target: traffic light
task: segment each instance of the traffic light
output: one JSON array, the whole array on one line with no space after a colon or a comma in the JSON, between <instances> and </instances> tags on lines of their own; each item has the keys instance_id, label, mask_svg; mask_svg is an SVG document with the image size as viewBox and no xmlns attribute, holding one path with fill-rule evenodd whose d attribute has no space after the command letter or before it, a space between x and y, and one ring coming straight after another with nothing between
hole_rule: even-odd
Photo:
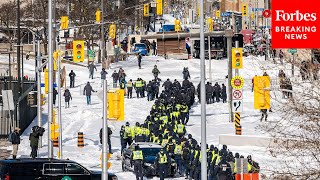
<instances>
[{"instance_id":1,"label":"traffic light","mask_svg":"<svg viewBox=\"0 0 320 180\"><path fill-rule=\"evenodd\" d=\"M61 22L60 26L60 29L68 29L68 16L63 16L62 15L61 20L60 24Z\"/></svg>"},{"instance_id":2,"label":"traffic light","mask_svg":"<svg viewBox=\"0 0 320 180\"><path fill-rule=\"evenodd\" d=\"M200 5L198 5L197 8L197 16L199 19L200 15Z\"/></svg>"},{"instance_id":3,"label":"traffic light","mask_svg":"<svg viewBox=\"0 0 320 180\"><path fill-rule=\"evenodd\" d=\"M210 32L213 31L213 19L212 18L208 18L207 21L207 27Z\"/></svg>"},{"instance_id":4,"label":"traffic light","mask_svg":"<svg viewBox=\"0 0 320 180\"><path fill-rule=\"evenodd\" d=\"M149 17L149 4L144 4L144 17Z\"/></svg>"},{"instance_id":5,"label":"traffic light","mask_svg":"<svg viewBox=\"0 0 320 180\"><path fill-rule=\"evenodd\" d=\"M270 109L270 77L268 76L255 76L254 79L254 109Z\"/></svg>"},{"instance_id":6,"label":"traffic light","mask_svg":"<svg viewBox=\"0 0 320 180\"><path fill-rule=\"evenodd\" d=\"M220 10L217 10L216 13L216 18L220 18L221 17Z\"/></svg>"},{"instance_id":7,"label":"traffic light","mask_svg":"<svg viewBox=\"0 0 320 180\"><path fill-rule=\"evenodd\" d=\"M45 95L44 94L41 94L41 107L43 104L44 106L46 102Z\"/></svg>"},{"instance_id":8,"label":"traffic light","mask_svg":"<svg viewBox=\"0 0 320 180\"><path fill-rule=\"evenodd\" d=\"M101 11L98 9L95 14L96 16L96 23L100 23L101 21Z\"/></svg>"},{"instance_id":9,"label":"traffic light","mask_svg":"<svg viewBox=\"0 0 320 180\"><path fill-rule=\"evenodd\" d=\"M239 69L243 67L243 61L242 48L232 48L232 68L235 69Z\"/></svg>"},{"instance_id":10,"label":"traffic light","mask_svg":"<svg viewBox=\"0 0 320 180\"><path fill-rule=\"evenodd\" d=\"M181 27L180 20L176 19L175 22L175 31L179 32L181 29Z\"/></svg>"},{"instance_id":11,"label":"traffic light","mask_svg":"<svg viewBox=\"0 0 320 180\"><path fill-rule=\"evenodd\" d=\"M56 139L59 137L59 126L56 122L56 113L54 109L53 110L52 118L52 123L50 125L50 131L51 129L50 136L51 140Z\"/></svg>"},{"instance_id":12,"label":"traffic light","mask_svg":"<svg viewBox=\"0 0 320 180\"><path fill-rule=\"evenodd\" d=\"M248 5L244 3L243 5L242 3L242 16L247 16L248 14Z\"/></svg>"},{"instance_id":13,"label":"traffic light","mask_svg":"<svg viewBox=\"0 0 320 180\"><path fill-rule=\"evenodd\" d=\"M116 37L116 25L115 24L111 24L109 28L109 36L111 39L115 39Z\"/></svg>"},{"instance_id":14,"label":"traffic light","mask_svg":"<svg viewBox=\"0 0 320 180\"><path fill-rule=\"evenodd\" d=\"M251 13L251 19L254 19L255 18L255 14L253 13Z\"/></svg>"},{"instance_id":15,"label":"traffic light","mask_svg":"<svg viewBox=\"0 0 320 180\"><path fill-rule=\"evenodd\" d=\"M83 62L84 60L85 53L84 52L84 41L82 40L76 40L74 41L73 42L73 62Z\"/></svg>"},{"instance_id":16,"label":"traffic light","mask_svg":"<svg viewBox=\"0 0 320 180\"><path fill-rule=\"evenodd\" d=\"M57 63L59 55L59 53L57 49L53 54L54 64L54 71L58 70L57 69Z\"/></svg>"},{"instance_id":17,"label":"traffic light","mask_svg":"<svg viewBox=\"0 0 320 180\"><path fill-rule=\"evenodd\" d=\"M108 91L108 118L111 119L115 119L123 121L124 119L124 91L123 89L120 89L116 90L112 90Z\"/></svg>"},{"instance_id":18,"label":"traffic light","mask_svg":"<svg viewBox=\"0 0 320 180\"><path fill-rule=\"evenodd\" d=\"M163 13L163 0L157 0L156 3L157 1L156 8L156 14L158 15L162 15Z\"/></svg>"},{"instance_id":19,"label":"traffic light","mask_svg":"<svg viewBox=\"0 0 320 180\"><path fill-rule=\"evenodd\" d=\"M44 70L44 78L45 92L47 94L49 89L48 84L49 84L48 81L48 70L46 67Z\"/></svg>"}]
</instances>

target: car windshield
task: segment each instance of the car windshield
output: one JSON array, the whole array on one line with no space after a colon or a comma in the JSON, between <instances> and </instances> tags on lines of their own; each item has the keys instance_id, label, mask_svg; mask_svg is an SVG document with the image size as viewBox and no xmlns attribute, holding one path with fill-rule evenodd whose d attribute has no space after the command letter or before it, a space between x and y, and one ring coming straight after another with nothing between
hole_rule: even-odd
<instances>
[{"instance_id":1,"label":"car windshield","mask_svg":"<svg viewBox=\"0 0 320 180\"><path fill-rule=\"evenodd\" d=\"M135 44L135 47L140 48L145 48L147 46L144 44Z\"/></svg>"},{"instance_id":2,"label":"car windshield","mask_svg":"<svg viewBox=\"0 0 320 180\"><path fill-rule=\"evenodd\" d=\"M142 150L144 156L155 156L160 152L160 148L144 148L140 149Z\"/></svg>"}]
</instances>

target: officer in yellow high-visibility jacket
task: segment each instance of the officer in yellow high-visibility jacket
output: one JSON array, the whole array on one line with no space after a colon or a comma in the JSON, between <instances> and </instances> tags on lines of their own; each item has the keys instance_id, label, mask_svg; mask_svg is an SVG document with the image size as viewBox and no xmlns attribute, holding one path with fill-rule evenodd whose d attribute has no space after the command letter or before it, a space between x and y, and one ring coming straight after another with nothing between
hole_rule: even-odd
<instances>
[{"instance_id":1,"label":"officer in yellow high-visibility jacket","mask_svg":"<svg viewBox=\"0 0 320 180\"><path fill-rule=\"evenodd\" d=\"M143 180L143 161L144 159L142 150L140 150L139 146L135 146L135 150L132 152L131 165L133 160L134 162L134 171L136 175L136 180Z\"/></svg>"},{"instance_id":2,"label":"officer in yellow high-visibility jacket","mask_svg":"<svg viewBox=\"0 0 320 180\"><path fill-rule=\"evenodd\" d=\"M157 155L156 159L156 163L158 167L158 171L160 178L160 180L164 180L164 179L167 175L168 170L169 166L167 166L171 164L170 159L170 157L166 154L168 153L165 153L163 148L162 147L160 151Z\"/></svg>"},{"instance_id":3,"label":"officer in yellow high-visibility jacket","mask_svg":"<svg viewBox=\"0 0 320 180\"><path fill-rule=\"evenodd\" d=\"M126 126L125 126L123 139L124 139L125 144L128 144L130 146L132 143L134 137L134 133L131 127L130 126L129 122L126 122Z\"/></svg>"},{"instance_id":4,"label":"officer in yellow high-visibility jacket","mask_svg":"<svg viewBox=\"0 0 320 180\"><path fill-rule=\"evenodd\" d=\"M182 162L182 157L183 149L182 144L180 140L178 140L174 147L174 158L177 165L177 169L180 176L183 176L184 174L184 168Z\"/></svg>"}]
</instances>

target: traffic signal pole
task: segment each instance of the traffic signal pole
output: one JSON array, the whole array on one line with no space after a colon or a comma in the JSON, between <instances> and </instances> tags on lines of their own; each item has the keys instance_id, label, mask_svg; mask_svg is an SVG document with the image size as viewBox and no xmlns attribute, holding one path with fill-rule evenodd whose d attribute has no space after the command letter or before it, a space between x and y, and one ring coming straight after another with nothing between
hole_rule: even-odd
<instances>
[{"instance_id":1,"label":"traffic signal pole","mask_svg":"<svg viewBox=\"0 0 320 180\"><path fill-rule=\"evenodd\" d=\"M107 80L103 80L103 113L102 132L102 180L108 180L108 166L107 168L108 160L107 158L108 154L108 136L108 132L107 113L107 101L108 103L107 94Z\"/></svg>"},{"instance_id":2,"label":"traffic signal pole","mask_svg":"<svg viewBox=\"0 0 320 180\"><path fill-rule=\"evenodd\" d=\"M58 92L58 116L59 132L59 136L58 140L59 144L59 150L58 157L61 159L63 159L62 140L63 139L62 132L62 120L61 103L61 96L62 98L61 89L61 77L60 79L61 71L61 65L60 67L61 61L60 54L58 55L57 66L58 72L56 82L57 80ZM60 52L60 47L58 52L59 54ZM59 45L58 46L59 48Z\"/></svg>"},{"instance_id":3,"label":"traffic signal pole","mask_svg":"<svg viewBox=\"0 0 320 180\"><path fill-rule=\"evenodd\" d=\"M205 67L205 47L204 26L204 5L203 0L200 0L200 70L201 76L200 74L201 80L200 85L201 85L200 89L201 97L201 151L202 157L201 162L201 180L207 180L207 161L206 132L206 108L205 79L205 72L206 74Z\"/></svg>"},{"instance_id":4,"label":"traffic signal pole","mask_svg":"<svg viewBox=\"0 0 320 180\"><path fill-rule=\"evenodd\" d=\"M105 60L105 44L104 29L104 0L101 0L101 27L100 25L101 29L101 40L100 38L101 44L101 59L97 61L101 63L102 61L104 64Z\"/></svg>"},{"instance_id":5,"label":"traffic signal pole","mask_svg":"<svg viewBox=\"0 0 320 180\"><path fill-rule=\"evenodd\" d=\"M40 67L42 62L41 58L41 54L40 49L41 51L40 42L40 34L38 34L35 36L37 39L37 70L36 68L37 76L37 121L38 121L37 123L39 127L42 127L42 112L41 108L42 104L41 99L41 70L38 68ZM38 147L41 148L42 146L42 136L39 136L39 140Z\"/></svg>"},{"instance_id":6,"label":"traffic signal pole","mask_svg":"<svg viewBox=\"0 0 320 180\"><path fill-rule=\"evenodd\" d=\"M226 30L225 31L225 36L227 39L227 48L228 66L228 92L229 110L229 120L230 122L234 122L234 119L232 111L232 88L231 84L232 74L232 43L233 31L232 29L228 29Z\"/></svg>"},{"instance_id":7,"label":"traffic signal pole","mask_svg":"<svg viewBox=\"0 0 320 180\"><path fill-rule=\"evenodd\" d=\"M52 24L53 26L52 19L53 21L52 14L52 0L48 0L48 84L49 82L48 89L48 122L47 120L48 128L48 158L53 158L53 145L51 139L51 125L53 117L53 51L52 47L53 43L52 34Z\"/></svg>"}]
</instances>

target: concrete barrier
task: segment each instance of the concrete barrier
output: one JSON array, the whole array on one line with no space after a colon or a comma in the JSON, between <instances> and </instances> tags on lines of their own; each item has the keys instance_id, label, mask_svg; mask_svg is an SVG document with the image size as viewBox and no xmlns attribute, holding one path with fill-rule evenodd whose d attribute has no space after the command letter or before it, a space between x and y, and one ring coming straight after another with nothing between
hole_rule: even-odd
<instances>
[{"instance_id":1,"label":"concrete barrier","mask_svg":"<svg viewBox=\"0 0 320 180\"><path fill-rule=\"evenodd\" d=\"M219 144L223 144L235 146L250 146L267 147L271 147L275 145L274 140L273 138L269 137L250 136L246 135L240 135L242 136L234 135L220 135L219 138Z\"/></svg>"},{"instance_id":2,"label":"concrete barrier","mask_svg":"<svg viewBox=\"0 0 320 180\"><path fill-rule=\"evenodd\" d=\"M281 146L284 147L289 148L295 146L299 143L298 139L278 138L268 137L258 136L244 135L238 136L240 135L220 135L219 138L219 144L222 144L236 146L248 146L267 147L272 148Z\"/></svg>"}]
</instances>

